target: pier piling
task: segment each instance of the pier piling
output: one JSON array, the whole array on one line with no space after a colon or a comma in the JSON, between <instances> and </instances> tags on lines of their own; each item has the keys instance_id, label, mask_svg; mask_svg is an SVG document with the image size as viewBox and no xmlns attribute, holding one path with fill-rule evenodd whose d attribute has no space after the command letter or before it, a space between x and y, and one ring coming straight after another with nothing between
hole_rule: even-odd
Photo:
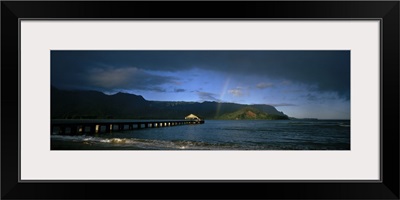
<instances>
[{"instance_id":1,"label":"pier piling","mask_svg":"<svg viewBox=\"0 0 400 200\"><path fill-rule=\"evenodd\" d=\"M131 130L137 129L148 128L155 128L175 126L183 125L198 124L203 124L204 122L203 120L199 121L193 120L171 120L149 121L133 121L129 122L123 121L119 122L113 121L108 122L103 120L52 120L50 130L52 135L53 134L68 135L87 134L110 133L114 130L118 131Z\"/></svg>"}]
</instances>

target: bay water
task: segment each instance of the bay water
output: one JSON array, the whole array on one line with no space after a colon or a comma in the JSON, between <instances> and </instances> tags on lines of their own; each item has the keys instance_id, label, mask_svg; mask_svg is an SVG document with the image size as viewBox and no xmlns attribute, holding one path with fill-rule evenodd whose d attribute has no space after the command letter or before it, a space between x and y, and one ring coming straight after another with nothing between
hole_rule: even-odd
<instances>
[{"instance_id":1,"label":"bay water","mask_svg":"<svg viewBox=\"0 0 400 200\"><path fill-rule=\"evenodd\" d=\"M206 120L204 124L186 125L155 128L148 128L120 131L115 131L108 133L73 135L51 135L51 150L350 150L350 120Z\"/></svg>"}]
</instances>

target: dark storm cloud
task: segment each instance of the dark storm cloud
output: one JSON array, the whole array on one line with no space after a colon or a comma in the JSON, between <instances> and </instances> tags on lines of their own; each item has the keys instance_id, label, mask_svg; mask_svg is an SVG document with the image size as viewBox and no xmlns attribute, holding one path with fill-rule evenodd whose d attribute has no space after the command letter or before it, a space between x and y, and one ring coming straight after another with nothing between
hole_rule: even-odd
<instances>
[{"instance_id":1,"label":"dark storm cloud","mask_svg":"<svg viewBox=\"0 0 400 200\"><path fill-rule=\"evenodd\" d=\"M320 94L316 93L309 93L306 95L300 96L303 98L313 103L323 103L327 101L338 100L339 96L338 96L333 93Z\"/></svg>"},{"instance_id":2,"label":"dark storm cloud","mask_svg":"<svg viewBox=\"0 0 400 200\"><path fill-rule=\"evenodd\" d=\"M177 88L173 90L175 91L174 92L178 93L181 92L185 92L187 90L183 89L178 88L180 89Z\"/></svg>"},{"instance_id":3,"label":"dark storm cloud","mask_svg":"<svg viewBox=\"0 0 400 200\"><path fill-rule=\"evenodd\" d=\"M198 95L200 100L205 101L218 101L220 100L215 97L217 95L212 93L206 92L197 92Z\"/></svg>"},{"instance_id":4,"label":"dark storm cloud","mask_svg":"<svg viewBox=\"0 0 400 200\"><path fill-rule=\"evenodd\" d=\"M275 86L271 83L267 83L261 82L262 83L258 83L256 86L256 88L261 89L269 88Z\"/></svg>"},{"instance_id":5,"label":"dark storm cloud","mask_svg":"<svg viewBox=\"0 0 400 200\"><path fill-rule=\"evenodd\" d=\"M148 91L161 92L159 93L163 92L167 92L165 91L167 90L161 87L148 87L144 88L140 88L139 90L144 90Z\"/></svg>"},{"instance_id":6,"label":"dark storm cloud","mask_svg":"<svg viewBox=\"0 0 400 200\"><path fill-rule=\"evenodd\" d=\"M216 71L239 77L248 76L259 76L277 79L288 80L292 83L296 83L312 85L316 85L318 91L323 92L336 92L341 98L350 99L350 51L52 51L52 68L52 84L59 85L81 87L94 87L89 84L94 84L101 85L107 81L113 80L105 77L89 82L85 81L85 71L97 68L103 69L107 66L111 66L115 69L122 69L135 67L140 70L177 72L194 68ZM153 85L159 85L171 81L169 77L159 76L153 75L142 72L145 77L149 77L150 79L140 78L133 85L129 82L120 82L120 87L127 88L134 87L146 89ZM263 88L262 84L257 88Z\"/></svg>"},{"instance_id":7,"label":"dark storm cloud","mask_svg":"<svg viewBox=\"0 0 400 200\"><path fill-rule=\"evenodd\" d=\"M275 107L281 107L294 106L298 106L296 104L284 103L280 103L276 104L267 104Z\"/></svg>"},{"instance_id":8,"label":"dark storm cloud","mask_svg":"<svg viewBox=\"0 0 400 200\"><path fill-rule=\"evenodd\" d=\"M71 89L82 89L99 90L105 92L116 92L122 90L142 90L160 92L164 92L167 90L161 86L166 83L172 83L176 82L176 78L167 76L163 76L151 74L141 69L134 67L118 67L96 63L86 62L84 58L82 61L57 59L57 56L52 57L51 79L52 85L60 88Z\"/></svg>"},{"instance_id":9,"label":"dark storm cloud","mask_svg":"<svg viewBox=\"0 0 400 200\"><path fill-rule=\"evenodd\" d=\"M317 97L316 95L311 94L307 94L306 97L307 100L312 101L320 101L323 99L321 97Z\"/></svg>"}]
</instances>

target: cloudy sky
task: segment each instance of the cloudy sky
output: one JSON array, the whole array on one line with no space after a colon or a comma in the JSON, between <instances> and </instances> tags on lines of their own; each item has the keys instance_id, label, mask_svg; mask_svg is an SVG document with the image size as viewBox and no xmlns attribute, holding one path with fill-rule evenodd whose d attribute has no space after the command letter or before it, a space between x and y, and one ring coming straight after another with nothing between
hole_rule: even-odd
<instances>
[{"instance_id":1,"label":"cloudy sky","mask_svg":"<svg viewBox=\"0 0 400 200\"><path fill-rule=\"evenodd\" d=\"M60 89L77 90L95 90L110 94L123 92L141 95L148 100L171 101L193 101L200 102L207 101L230 102L245 104L266 104L273 105L279 110L292 117L305 118L336 119L350 119L350 51L219 51L51 51L51 85Z\"/></svg>"}]
</instances>

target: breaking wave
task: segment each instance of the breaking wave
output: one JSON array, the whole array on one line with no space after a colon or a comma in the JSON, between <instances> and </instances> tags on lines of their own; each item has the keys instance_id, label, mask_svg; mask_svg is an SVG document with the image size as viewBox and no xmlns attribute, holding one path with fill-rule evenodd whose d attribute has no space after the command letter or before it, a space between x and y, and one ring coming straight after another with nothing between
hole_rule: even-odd
<instances>
[{"instance_id":1,"label":"breaking wave","mask_svg":"<svg viewBox=\"0 0 400 200\"><path fill-rule=\"evenodd\" d=\"M77 144L84 145L101 145L109 147L119 147L122 149L129 149L130 146L132 149L165 150L220 150L235 149L240 148L239 146L234 144L212 143L193 141L189 141L177 140L173 141L155 140L144 139L128 138L106 138L90 136L68 136L52 135L51 138L55 141L59 140L73 142Z\"/></svg>"}]
</instances>

